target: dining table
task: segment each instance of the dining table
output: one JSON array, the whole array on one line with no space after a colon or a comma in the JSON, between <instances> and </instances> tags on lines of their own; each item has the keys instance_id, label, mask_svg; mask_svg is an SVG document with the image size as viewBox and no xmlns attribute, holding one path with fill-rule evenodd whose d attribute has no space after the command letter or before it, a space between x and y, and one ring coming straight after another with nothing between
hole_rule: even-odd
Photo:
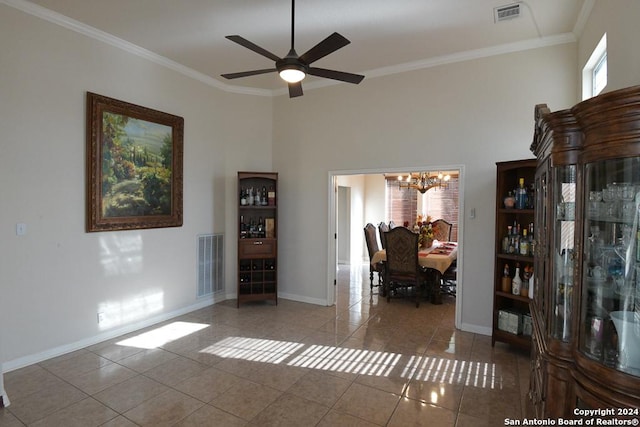
<instances>
[{"instance_id":1,"label":"dining table","mask_svg":"<svg viewBox=\"0 0 640 427\"><path fill-rule=\"evenodd\" d=\"M431 246L427 248L416 248L418 251L418 260L421 267L434 269L443 274L457 258L458 247L457 242L442 242L434 240ZM371 263L375 264L386 261L386 250L383 249L376 252L372 258Z\"/></svg>"},{"instance_id":2,"label":"dining table","mask_svg":"<svg viewBox=\"0 0 640 427\"><path fill-rule=\"evenodd\" d=\"M431 288L433 292L431 292L430 297L431 302L435 304L441 303L441 297L439 294L439 284L444 273L452 264L457 259L458 247L457 242L440 241L434 240L431 246L427 248L415 248L418 252L418 261L421 267L432 273L433 281ZM371 259L371 264L384 263L386 260L386 250L383 249L376 252Z\"/></svg>"}]
</instances>

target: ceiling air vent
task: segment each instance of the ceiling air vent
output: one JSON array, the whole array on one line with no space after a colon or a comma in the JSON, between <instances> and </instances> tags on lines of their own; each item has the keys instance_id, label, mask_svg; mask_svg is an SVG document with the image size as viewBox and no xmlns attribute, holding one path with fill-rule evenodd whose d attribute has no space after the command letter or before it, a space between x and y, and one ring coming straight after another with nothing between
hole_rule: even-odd
<instances>
[{"instance_id":1,"label":"ceiling air vent","mask_svg":"<svg viewBox=\"0 0 640 427\"><path fill-rule=\"evenodd\" d=\"M494 19L496 23L498 22L507 20L519 17L521 12L520 11L520 4L518 3L508 5L494 8Z\"/></svg>"}]
</instances>

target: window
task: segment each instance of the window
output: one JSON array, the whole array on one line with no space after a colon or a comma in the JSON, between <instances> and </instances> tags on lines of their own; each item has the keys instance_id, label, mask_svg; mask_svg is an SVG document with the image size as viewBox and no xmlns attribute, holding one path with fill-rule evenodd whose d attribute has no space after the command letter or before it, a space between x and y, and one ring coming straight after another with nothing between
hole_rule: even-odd
<instances>
[{"instance_id":1,"label":"window","mask_svg":"<svg viewBox=\"0 0 640 427\"><path fill-rule=\"evenodd\" d=\"M387 177L386 182L386 197L385 210L387 221L393 221L398 225L403 225L405 222L411 225L416 221L417 209L417 191L398 188L398 183L397 178L391 177Z\"/></svg>"},{"instance_id":2,"label":"window","mask_svg":"<svg viewBox=\"0 0 640 427\"><path fill-rule=\"evenodd\" d=\"M593 70L592 77L593 85L593 89L592 96L598 95L607 84L607 55L605 50L605 52L598 62Z\"/></svg>"},{"instance_id":3,"label":"window","mask_svg":"<svg viewBox=\"0 0 640 427\"><path fill-rule=\"evenodd\" d=\"M607 66L607 47L606 32L592 53L583 70L582 76L583 82L582 99L584 100L597 95L606 87L608 71Z\"/></svg>"},{"instance_id":4,"label":"window","mask_svg":"<svg viewBox=\"0 0 640 427\"><path fill-rule=\"evenodd\" d=\"M433 220L441 218L453 224L451 236L453 241L457 241L457 237L458 229L457 225L458 217L458 205L459 177L457 174L452 176L447 189L432 189L423 194L420 193L414 189L398 189L397 177L392 176L388 176L386 180L386 201L385 205L386 217L388 221L393 221L398 225L402 225L406 222L411 225L413 225L418 214L426 214L431 216Z\"/></svg>"}]
</instances>

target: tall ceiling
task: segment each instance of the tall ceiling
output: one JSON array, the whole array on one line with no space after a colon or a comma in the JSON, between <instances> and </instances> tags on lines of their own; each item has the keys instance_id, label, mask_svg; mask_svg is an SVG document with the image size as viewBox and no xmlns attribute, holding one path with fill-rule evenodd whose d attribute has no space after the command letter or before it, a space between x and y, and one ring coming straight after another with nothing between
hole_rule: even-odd
<instances>
[{"instance_id":1,"label":"tall ceiling","mask_svg":"<svg viewBox=\"0 0 640 427\"><path fill-rule=\"evenodd\" d=\"M332 33L338 32L350 40L350 44L316 62L314 66L366 75L364 79L465 59L573 41L579 34L594 0L532 0L520 2L520 18L494 23L494 8L514 3L508 0L297 0L295 7L295 48L300 55ZM147 50L173 64L179 64L227 89L243 92L284 93L287 85L274 73L231 80L223 79L220 74L274 67L271 60L226 39L226 35L239 35L280 57L285 56L289 50L291 33L291 0L3 0L8 4L89 34L107 34ZM302 82L305 89L331 84L349 84L309 76Z\"/></svg>"}]
</instances>

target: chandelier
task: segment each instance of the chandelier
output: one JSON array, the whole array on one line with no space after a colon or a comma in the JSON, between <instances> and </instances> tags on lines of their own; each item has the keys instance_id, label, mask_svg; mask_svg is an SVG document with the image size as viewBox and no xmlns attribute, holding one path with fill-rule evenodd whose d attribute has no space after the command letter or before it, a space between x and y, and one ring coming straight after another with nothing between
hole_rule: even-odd
<instances>
[{"instance_id":1,"label":"chandelier","mask_svg":"<svg viewBox=\"0 0 640 427\"><path fill-rule=\"evenodd\" d=\"M411 173L405 178L401 175L398 176L398 184L400 189L405 188L413 188L423 194L432 188L443 189L448 187L448 183L451 177L449 174L444 174L440 172L433 174L430 172L422 172L417 174Z\"/></svg>"}]
</instances>

